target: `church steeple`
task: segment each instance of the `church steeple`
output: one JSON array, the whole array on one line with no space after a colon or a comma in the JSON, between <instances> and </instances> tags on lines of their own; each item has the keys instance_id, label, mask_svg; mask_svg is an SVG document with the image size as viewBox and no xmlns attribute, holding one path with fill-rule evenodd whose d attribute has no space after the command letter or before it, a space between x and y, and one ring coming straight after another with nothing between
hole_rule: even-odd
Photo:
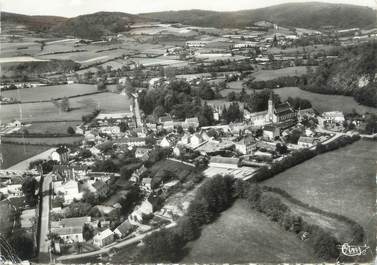
<instances>
[{"instance_id":1,"label":"church steeple","mask_svg":"<svg viewBox=\"0 0 377 265\"><path fill-rule=\"evenodd\" d=\"M272 91L271 90L270 96L268 102L268 117L269 121L273 121L274 110L273 95Z\"/></svg>"}]
</instances>

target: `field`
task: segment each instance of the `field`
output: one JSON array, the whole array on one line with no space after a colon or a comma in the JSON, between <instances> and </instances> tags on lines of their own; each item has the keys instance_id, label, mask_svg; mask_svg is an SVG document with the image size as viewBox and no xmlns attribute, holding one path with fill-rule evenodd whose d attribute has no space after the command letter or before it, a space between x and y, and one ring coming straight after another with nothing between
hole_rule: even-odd
<instances>
[{"instance_id":1,"label":"field","mask_svg":"<svg viewBox=\"0 0 377 265\"><path fill-rule=\"evenodd\" d=\"M305 262L307 263L317 261L313 255L311 248L298 239L294 234L283 230L275 223L270 222L267 217L249 208L246 201L242 200L238 200L231 208L226 211L212 224L205 226L199 239L188 244L189 253L180 263L254 263Z\"/></svg>"},{"instance_id":2,"label":"field","mask_svg":"<svg viewBox=\"0 0 377 265\"><path fill-rule=\"evenodd\" d=\"M1 105L0 120L3 122L9 122L15 119L18 119L25 122L38 121L81 121L82 116L90 113L97 108L101 109L104 112L120 112L129 111L129 109L131 102L127 96L120 96L119 94L111 93L104 93L98 94L69 99L71 110L70 112L62 112L50 102L3 105Z\"/></svg>"},{"instance_id":3,"label":"field","mask_svg":"<svg viewBox=\"0 0 377 265\"><path fill-rule=\"evenodd\" d=\"M350 113L354 109L358 112L362 114L366 112L376 113L377 109L375 108L364 106L357 103L352 97L339 95L330 95L314 93L302 90L297 87L283 87L285 88L274 89L275 93L279 94L283 101L289 97L298 97L302 98L307 99L311 102L314 108L320 112L337 110Z\"/></svg>"},{"instance_id":4,"label":"field","mask_svg":"<svg viewBox=\"0 0 377 265\"><path fill-rule=\"evenodd\" d=\"M375 222L374 218L376 194L376 169L377 143L369 141L361 140L353 144L329 153L325 153L281 173L262 184L280 188L286 191L295 198L320 209L347 216L362 225L367 233L369 244L372 249L375 242Z\"/></svg>"},{"instance_id":5,"label":"field","mask_svg":"<svg viewBox=\"0 0 377 265\"><path fill-rule=\"evenodd\" d=\"M8 90L1 93L2 96L10 98L15 98L21 101L28 101L49 100L52 98L59 98L67 96L68 97L83 94L89 93L97 91L96 86L92 85L82 84L68 84L66 85L42 86L31 88L26 88L14 90Z\"/></svg>"},{"instance_id":6,"label":"field","mask_svg":"<svg viewBox=\"0 0 377 265\"><path fill-rule=\"evenodd\" d=\"M7 137L3 136L3 142L19 144L36 145L47 145L54 146L62 144L67 144L67 145L79 143L81 142L82 138L81 136L67 137L56 137L46 138L48 137L37 138L31 137L33 138L12 137Z\"/></svg>"},{"instance_id":7,"label":"field","mask_svg":"<svg viewBox=\"0 0 377 265\"><path fill-rule=\"evenodd\" d=\"M29 133L36 134L44 134L42 133L51 134L63 134L67 133L68 126L69 127L71 127L75 129L75 127L79 125L82 122L78 121L63 121L59 122L34 122L29 126L25 127Z\"/></svg>"},{"instance_id":8,"label":"field","mask_svg":"<svg viewBox=\"0 0 377 265\"><path fill-rule=\"evenodd\" d=\"M25 145L13 144L1 143L0 146L0 151L2 155L3 159L3 162L0 168L6 169L7 168L11 166L28 158L38 154L48 149L49 148L45 146L35 145Z\"/></svg>"},{"instance_id":9,"label":"field","mask_svg":"<svg viewBox=\"0 0 377 265\"><path fill-rule=\"evenodd\" d=\"M300 47L294 48L296 47L290 48L282 49L274 47L269 49L269 52L273 54L292 54L303 53L304 51L309 52L314 52L327 51L331 50L335 48L335 46L329 45L324 45L320 44L318 45L302 47Z\"/></svg>"},{"instance_id":10,"label":"field","mask_svg":"<svg viewBox=\"0 0 377 265\"><path fill-rule=\"evenodd\" d=\"M256 72L251 75L255 77L255 81L266 81L274 79L281 77L290 76L301 76L307 73L307 71L306 66L298 66L294 67L290 67L274 70L261 70Z\"/></svg>"}]
</instances>

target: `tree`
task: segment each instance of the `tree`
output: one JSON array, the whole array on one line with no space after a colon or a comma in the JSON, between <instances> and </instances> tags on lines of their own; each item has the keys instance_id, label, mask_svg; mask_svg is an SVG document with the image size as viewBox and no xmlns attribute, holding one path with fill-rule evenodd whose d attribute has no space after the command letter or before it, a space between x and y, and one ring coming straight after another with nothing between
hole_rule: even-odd
<instances>
[{"instance_id":1,"label":"tree","mask_svg":"<svg viewBox=\"0 0 377 265\"><path fill-rule=\"evenodd\" d=\"M74 135L75 133L75 131L70 125L67 129L67 133L71 135Z\"/></svg>"},{"instance_id":2,"label":"tree","mask_svg":"<svg viewBox=\"0 0 377 265\"><path fill-rule=\"evenodd\" d=\"M60 105L60 109L64 112L69 112L71 110L69 101L68 97L65 97L61 100Z\"/></svg>"},{"instance_id":3,"label":"tree","mask_svg":"<svg viewBox=\"0 0 377 265\"><path fill-rule=\"evenodd\" d=\"M129 129L128 124L126 122L122 121L122 123L121 121L119 125L120 131L124 133L125 132Z\"/></svg>"},{"instance_id":4,"label":"tree","mask_svg":"<svg viewBox=\"0 0 377 265\"><path fill-rule=\"evenodd\" d=\"M10 245L14 248L17 255L17 256L23 260L30 260L33 256L34 258L34 246L33 239L29 236L25 230L21 229L11 234L9 241Z\"/></svg>"},{"instance_id":5,"label":"tree","mask_svg":"<svg viewBox=\"0 0 377 265\"><path fill-rule=\"evenodd\" d=\"M21 188L23 193L25 194L26 200L29 205L33 206L35 205L37 201L37 197L36 192L38 189L39 184L35 178L31 176L27 176L24 180Z\"/></svg>"},{"instance_id":6,"label":"tree","mask_svg":"<svg viewBox=\"0 0 377 265\"><path fill-rule=\"evenodd\" d=\"M194 240L195 239L199 236L200 232L200 231L199 227L197 227L191 218L187 216L183 216L183 217L179 219L177 227L177 233L182 237L185 242Z\"/></svg>"},{"instance_id":7,"label":"tree","mask_svg":"<svg viewBox=\"0 0 377 265\"><path fill-rule=\"evenodd\" d=\"M66 213L66 217L80 217L88 215L89 212L92 207L89 203L81 202L74 202L69 205Z\"/></svg>"},{"instance_id":8,"label":"tree","mask_svg":"<svg viewBox=\"0 0 377 265\"><path fill-rule=\"evenodd\" d=\"M83 229L83 238L87 241L93 238L94 234L94 230L92 226L88 224L84 224Z\"/></svg>"},{"instance_id":9,"label":"tree","mask_svg":"<svg viewBox=\"0 0 377 265\"><path fill-rule=\"evenodd\" d=\"M182 252L183 247L185 243L182 237L176 233L169 230L162 230L152 233L151 235L144 238L144 246L142 250L142 255L146 260L148 262L162 262L166 263L173 262L177 262L181 258Z\"/></svg>"},{"instance_id":10,"label":"tree","mask_svg":"<svg viewBox=\"0 0 377 265\"><path fill-rule=\"evenodd\" d=\"M121 198L120 203L122 207L121 210L124 215L131 213L135 206L141 201L143 197L141 191L138 186L131 186L131 188L130 188L125 196Z\"/></svg>"},{"instance_id":11,"label":"tree","mask_svg":"<svg viewBox=\"0 0 377 265\"><path fill-rule=\"evenodd\" d=\"M283 145L279 143L276 144L276 149L278 153L282 154L286 154L288 150L287 146L285 145Z\"/></svg>"},{"instance_id":12,"label":"tree","mask_svg":"<svg viewBox=\"0 0 377 265\"><path fill-rule=\"evenodd\" d=\"M102 91L106 89L106 83L103 81L99 81L101 82L98 82L97 86L97 90L100 91Z\"/></svg>"}]
</instances>

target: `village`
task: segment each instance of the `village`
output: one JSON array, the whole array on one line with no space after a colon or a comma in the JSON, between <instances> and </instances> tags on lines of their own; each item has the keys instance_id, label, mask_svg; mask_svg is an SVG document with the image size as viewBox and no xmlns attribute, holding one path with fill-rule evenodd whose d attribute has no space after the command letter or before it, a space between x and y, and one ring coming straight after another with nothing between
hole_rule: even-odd
<instances>
[{"instance_id":1,"label":"village","mask_svg":"<svg viewBox=\"0 0 377 265\"><path fill-rule=\"evenodd\" d=\"M176 227L184 220L198 191L209 180L229 176L243 183L256 183L266 179L263 174L275 175L315 156L363 138L375 139L377 135L377 117L372 106L346 95L306 89L321 65L341 59L343 50L376 41L377 29L323 27L319 30L282 26L267 20L262 20L240 28L195 27L179 23L139 22L127 25L127 30L90 39L68 36L64 38L36 33L17 27L6 30L1 36L0 42L8 44L3 50L8 57L0 58L4 71L0 84L0 144L7 145L16 159L11 163L0 153L0 221L9 238L14 237L31 251L24 256L37 257L39 262L67 262L94 257L101 262L108 262L125 247L134 246L141 249L153 233ZM22 74L11 76L20 69L11 65L18 60L23 64L35 63L35 69L42 68L41 73L27 67L21 69ZM369 81L363 75L356 83L367 86ZM342 102L347 96L352 102L352 107ZM304 235L297 233L300 243L306 239ZM331 97L339 104L333 104L326 100ZM30 239L29 245L22 240Z\"/></svg>"},{"instance_id":2,"label":"village","mask_svg":"<svg viewBox=\"0 0 377 265\"><path fill-rule=\"evenodd\" d=\"M330 142L346 132L343 124L347 124L343 113L336 111L318 114L313 108L295 110L287 101L275 106L271 92L266 112L251 113L244 109L242 121L226 124L220 123L221 109L214 110L213 115L218 124L200 127L198 117L193 117L180 121L174 119L169 115L159 117L157 123L147 123L138 103L138 95L132 95L134 103L129 112L117 113L100 113L91 120L76 127L75 132L84 136L82 145L70 148L65 146L53 149L45 160L30 161L29 169L23 171L1 170L1 200L8 200L12 206L22 199L27 204L18 204L16 211L21 213L20 217L21 227L35 236L39 217L41 228L40 251L51 252L58 259L64 259L65 255L79 255L83 253L94 253L104 248L109 250L115 246L124 244L136 237L141 243L143 236L162 228L174 226L177 219L184 215L196 190L204 179L219 175L230 175L243 180L250 180L261 167L267 167L303 149L314 149L319 145ZM37 193L48 198L41 204L30 201L30 197L35 198ZM9 124L10 128L23 126L19 124ZM119 163L123 165L118 171L117 167ZM34 189L29 186L35 182ZM43 185L38 184L43 178ZM25 189L25 183L29 184Z\"/></svg>"}]
</instances>

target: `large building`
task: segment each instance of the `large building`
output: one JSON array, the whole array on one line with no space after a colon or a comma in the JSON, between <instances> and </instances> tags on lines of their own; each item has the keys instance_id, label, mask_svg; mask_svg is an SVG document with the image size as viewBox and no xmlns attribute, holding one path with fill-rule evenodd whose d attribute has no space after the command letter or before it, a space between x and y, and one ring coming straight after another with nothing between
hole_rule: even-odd
<instances>
[{"instance_id":1,"label":"large building","mask_svg":"<svg viewBox=\"0 0 377 265\"><path fill-rule=\"evenodd\" d=\"M255 126L262 126L273 123L279 123L293 121L297 118L297 113L291 105L287 102L282 103L276 106L273 102L272 97L272 93L268 102L268 110L254 113L250 113L246 111L244 113L244 118L251 121Z\"/></svg>"}]
</instances>

